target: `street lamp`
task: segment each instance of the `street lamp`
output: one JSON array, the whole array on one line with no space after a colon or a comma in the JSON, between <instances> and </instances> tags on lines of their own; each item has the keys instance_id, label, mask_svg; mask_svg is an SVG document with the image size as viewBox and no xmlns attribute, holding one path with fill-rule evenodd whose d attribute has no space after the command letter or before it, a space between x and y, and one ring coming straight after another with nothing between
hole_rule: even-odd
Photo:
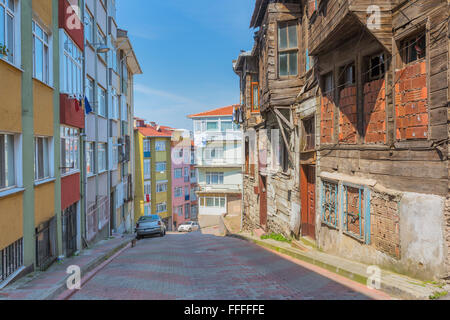
<instances>
[{"instance_id":1,"label":"street lamp","mask_svg":"<svg viewBox=\"0 0 450 320\"><path fill-rule=\"evenodd\" d=\"M110 49L106 44L102 43L96 43L98 44L93 44L94 48L95 48L97 53L106 53L110 51Z\"/></svg>"}]
</instances>

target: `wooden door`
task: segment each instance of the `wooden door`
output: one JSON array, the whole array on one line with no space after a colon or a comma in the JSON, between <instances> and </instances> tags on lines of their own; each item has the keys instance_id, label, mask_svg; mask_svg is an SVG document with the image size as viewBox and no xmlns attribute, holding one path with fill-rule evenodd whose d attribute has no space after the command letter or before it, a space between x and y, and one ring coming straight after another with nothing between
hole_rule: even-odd
<instances>
[{"instance_id":1,"label":"wooden door","mask_svg":"<svg viewBox=\"0 0 450 320\"><path fill-rule=\"evenodd\" d=\"M260 225L263 230L267 230L267 188L266 177L260 175L259 178L259 191L260 211Z\"/></svg>"},{"instance_id":2,"label":"wooden door","mask_svg":"<svg viewBox=\"0 0 450 320\"><path fill-rule=\"evenodd\" d=\"M308 165L302 165L301 174L301 227L303 236L308 236L315 239L315 167Z\"/></svg>"}]
</instances>

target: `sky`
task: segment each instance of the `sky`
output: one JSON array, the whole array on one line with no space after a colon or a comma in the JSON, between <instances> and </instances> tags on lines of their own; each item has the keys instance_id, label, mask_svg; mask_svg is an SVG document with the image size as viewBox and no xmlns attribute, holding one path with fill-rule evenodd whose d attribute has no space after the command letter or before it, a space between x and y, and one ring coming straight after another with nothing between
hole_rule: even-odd
<instances>
[{"instance_id":1,"label":"sky","mask_svg":"<svg viewBox=\"0 0 450 320\"><path fill-rule=\"evenodd\" d=\"M167 126L192 130L192 120L187 119L187 115L239 103L239 78L232 70L232 60L236 59L241 50L252 50L254 30L249 29L250 21L254 6L254 0L117 0L117 17L119 28L127 30L143 73L135 76L135 116Z\"/></svg>"}]
</instances>

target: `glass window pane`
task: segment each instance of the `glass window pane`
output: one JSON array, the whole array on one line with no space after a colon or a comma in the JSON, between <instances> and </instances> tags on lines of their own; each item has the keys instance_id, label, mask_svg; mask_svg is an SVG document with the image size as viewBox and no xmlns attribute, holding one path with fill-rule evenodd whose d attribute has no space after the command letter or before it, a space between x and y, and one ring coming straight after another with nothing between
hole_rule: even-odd
<instances>
[{"instance_id":1,"label":"glass window pane","mask_svg":"<svg viewBox=\"0 0 450 320\"><path fill-rule=\"evenodd\" d=\"M229 121L225 122L222 122L221 124L221 128L223 132L225 132L229 130L232 130L233 126L232 127L232 123L231 121L227 122Z\"/></svg>"},{"instance_id":2,"label":"glass window pane","mask_svg":"<svg viewBox=\"0 0 450 320\"><path fill-rule=\"evenodd\" d=\"M207 122L207 130L217 130L218 128L218 122Z\"/></svg>"},{"instance_id":3,"label":"glass window pane","mask_svg":"<svg viewBox=\"0 0 450 320\"><path fill-rule=\"evenodd\" d=\"M295 52L289 54L289 75L297 75L298 69L297 52Z\"/></svg>"},{"instance_id":4,"label":"glass window pane","mask_svg":"<svg viewBox=\"0 0 450 320\"><path fill-rule=\"evenodd\" d=\"M288 54L284 53L281 53L279 56L279 72L280 76L284 76L288 75Z\"/></svg>"},{"instance_id":5,"label":"glass window pane","mask_svg":"<svg viewBox=\"0 0 450 320\"><path fill-rule=\"evenodd\" d=\"M13 18L9 15L7 15L7 45L9 52L8 61L13 62L14 44L14 29Z\"/></svg>"},{"instance_id":6,"label":"glass window pane","mask_svg":"<svg viewBox=\"0 0 450 320\"><path fill-rule=\"evenodd\" d=\"M289 48L297 48L297 26L295 25L291 25L288 27L289 39Z\"/></svg>"},{"instance_id":7,"label":"glass window pane","mask_svg":"<svg viewBox=\"0 0 450 320\"><path fill-rule=\"evenodd\" d=\"M43 81L43 44L39 39L35 38L35 65L36 63L35 70L35 77L40 80Z\"/></svg>"},{"instance_id":8,"label":"glass window pane","mask_svg":"<svg viewBox=\"0 0 450 320\"><path fill-rule=\"evenodd\" d=\"M0 45L4 45L5 43L5 11L4 7L0 6Z\"/></svg>"},{"instance_id":9,"label":"glass window pane","mask_svg":"<svg viewBox=\"0 0 450 320\"><path fill-rule=\"evenodd\" d=\"M220 198L220 207L225 208L225 198Z\"/></svg>"},{"instance_id":10,"label":"glass window pane","mask_svg":"<svg viewBox=\"0 0 450 320\"><path fill-rule=\"evenodd\" d=\"M209 197L207 198L206 199L206 206L209 207L214 207L214 198Z\"/></svg>"},{"instance_id":11,"label":"glass window pane","mask_svg":"<svg viewBox=\"0 0 450 320\"><path fill-rule=\"evenodd\" d=\"M278 40L279 38L279 49L286 49L288 44L287 43L287 27L279 27Z\"/></svg>"},{"instance_id":12,"label":"glass window pane","mask_svg":"<svg viewBox=\"0 0 450 320\"><path fill-rule=\"evenodd\" d=\"M14 185L15 183L14 154L14 136L12 135L6 135L5 146L6 153L5 156L5 169L6 186L9 187Z\"/></svg>"}]
</instances>

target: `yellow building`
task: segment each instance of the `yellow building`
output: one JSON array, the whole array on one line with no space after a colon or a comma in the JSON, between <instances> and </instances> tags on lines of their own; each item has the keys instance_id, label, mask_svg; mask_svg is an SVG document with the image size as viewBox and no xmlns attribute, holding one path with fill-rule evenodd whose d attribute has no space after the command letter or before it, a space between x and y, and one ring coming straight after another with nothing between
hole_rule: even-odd
<instances>
[{"instance_id":1,"label":"yellow building","mask_svg":"<svg viewBox=\"0 0 450 320\"><path fill-rule=\"evenodd\" d=\"M158 214L169 228L172 223L172 202L171 145L172 129L168 127L159 126L154 123L150 125L144 123L143 119L135 119L135 222L141 217L145 215Z\"/></svg>"}]
</instances>

